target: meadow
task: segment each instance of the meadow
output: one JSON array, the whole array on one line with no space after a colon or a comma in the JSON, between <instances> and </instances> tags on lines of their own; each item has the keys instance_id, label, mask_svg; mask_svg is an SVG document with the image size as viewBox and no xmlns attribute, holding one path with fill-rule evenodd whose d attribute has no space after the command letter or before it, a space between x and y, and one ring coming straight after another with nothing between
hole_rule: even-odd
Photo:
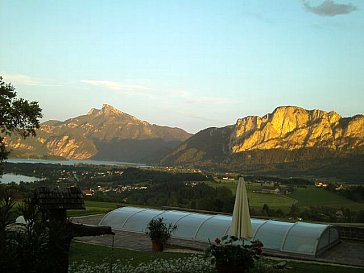
<instances>
[{"instance_id":1,"label":"meadow","mask_svg":"<svg viewBox=\"0 0 364 273\"><path fill-rule=\"evenodd\" d=\"M305 188L299 188L289 196L297 201L298 206L302 207L317 206L324 206L336 208L340 209L342 207L351 209L352 210L364 210L364 203L355 202L351 200L339 195L334 193L320 188L316 188L312 186Z\"/></svg>"},{"instance_id":2,"label":"meadow","mask_svg":"<svg viewBox=\"0 0 364 273\"><path fill-rule=\"evenodd\" d=\"M364 203L355 202L351 200L339 195L321 188L317 188L314 186L296 187L294 192L287 195L264 193L255 192L261 190L261 183L251 183L247 182L247 187L249 203L252 208L261 209L264 204L267 204L270 208L277 209L281 209L285 212L288 212L292 204L297 204L302 209L312 206L325 206L339 209L343 207L356 211L364 209ZM235 181L221 182L215 182L209 181L207 185L214 187L228 187L235 195L237 183ZM287 188L283 184L282 189Z\"/></svg>"},{"instance_id":3,"label":"meadow","mask_svg":"<svg viewBox=\"0 0 364 273\"><path fill-rule=\"evenodd\" d=\"M86 209L84 210L68 210L66 214L70 217L77 216L82 216L98 214L104 214L119 207L120 206L116 203L110 202L90 201L86 200L85 205Z\"/></svg>"}]
</instances>

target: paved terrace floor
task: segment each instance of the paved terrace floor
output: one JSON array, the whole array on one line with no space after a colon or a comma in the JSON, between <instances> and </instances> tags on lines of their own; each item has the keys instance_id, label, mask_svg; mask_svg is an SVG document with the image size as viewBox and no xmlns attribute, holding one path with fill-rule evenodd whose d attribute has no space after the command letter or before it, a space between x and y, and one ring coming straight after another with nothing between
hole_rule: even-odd
<instances>
[{"instance_id":1,"label":"paved terrace floor","mask_svg":"<svg viewBox=\"0 0 364 273\"><path fill-rule=\"evenodd\" d=\"M317 262L348 265L364 267L364 242L358 241L342 240L339 244L333 247L316 258L297 255L282 255L281 253L264 251L268 256L272 255L273 256L290 259L308 260ZM151 243L149 238L146 234L123 231L114 230L115 234L114 239L114 247L122 248L141 251L152 251ZM187 240L176 239L172 238L167 242L166 251L175 251L192 252L196 251L201 252L209 245L206 243L198 242ZM105 235L101 236L95 236L77 237L76 240L88 243L108 246L112 247L113 235ZM93 225L97 225L103 216L104 215L94 215L92 216L76 217L71 219L75 223L79 223Z\"/></svg>"}]
</instances>

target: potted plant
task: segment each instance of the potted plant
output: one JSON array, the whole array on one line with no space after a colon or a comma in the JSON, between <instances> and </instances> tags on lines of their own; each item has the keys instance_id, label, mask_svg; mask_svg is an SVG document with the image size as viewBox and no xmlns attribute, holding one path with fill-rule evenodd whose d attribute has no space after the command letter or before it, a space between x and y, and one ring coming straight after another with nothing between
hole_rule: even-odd
<instances>
[{"instance_id":1,"label":"potted plant","mask_svg":"<svg viewBox=\"0 0 364 273\"><path fill-rule=\"evenodd\" d=\"M205 251L207 256L211 258L211 262L216 265L215 266L218 272L225 273L242 273L247 271L254 266L254 262L258 259L262 251L263 244L259 241L252 241L251 244L246 245L242 244L242 241L237 238L233 236L225 236L220 239L216 238L214 243L210 243L209 247Z\"/></svg>"},{"instance_id":2,"label":"potted plant","mask_svg":"<svg viewBox=\"0 0 364 273\"><path fill-rule=\"evenodd\" d=\"M164 245L169 238L170 238L172 233L177 229L177 225L172 225L171 223L167 225L164 221L163 223L163 217L161 217L156 219L152 219L148 224L147 229L148 231L146 232L149 236L152 241L152 247L154 252L163 251Z\"/></svg>"}]
</instances>

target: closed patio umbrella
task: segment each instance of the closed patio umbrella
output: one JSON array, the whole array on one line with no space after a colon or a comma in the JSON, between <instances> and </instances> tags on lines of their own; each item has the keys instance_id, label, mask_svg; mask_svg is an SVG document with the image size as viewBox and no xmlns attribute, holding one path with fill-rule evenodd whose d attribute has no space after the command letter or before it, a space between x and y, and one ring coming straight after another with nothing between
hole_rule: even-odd
<instances>
[{"instance_id":1,"label":"closed patio umbrella","mask_svg":"<svg viewBox=\"0 0 364 273\"><path fill-rule=\"evenodd\" d=\"M237 237L238 239L242 239L249 240L253 238L253 235L249 209L247 194L244 178L240 177L238 182L236 194L233 214L232 219L232 223L230 229L230 235Z\"/></svg>"}]
</instances>

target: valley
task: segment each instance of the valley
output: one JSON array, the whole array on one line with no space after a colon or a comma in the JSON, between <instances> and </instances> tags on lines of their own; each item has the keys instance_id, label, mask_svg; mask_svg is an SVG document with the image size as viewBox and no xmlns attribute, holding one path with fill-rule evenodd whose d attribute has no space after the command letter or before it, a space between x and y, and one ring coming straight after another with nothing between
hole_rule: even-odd
<instances>
[{"instance_id":1,"label":"valley","mask_svg":"<svg viewBox=\"0 0 364 273\"><path fill-rule=\"evenodd\" d=\"M320 110L308 110L293 106L279 106L272 112L261 117L251 116L238 119L235 124L219 128L213 127L202 130L193 135L188 133L182 129L156 125L141 120L104 103L101 109L92 108L87 114L64 121L49 121L42 123L36 137L30 137L24 140L15 135L5 140L11 149L11 157L19 158L77 160L94 160L139 163L162 167L197 168L205 171L234 172L250 175L259 175L285 177L307 177L313 179L324 179L340 183L363 183L364 169L364 116L342 117L336 112L327 112Z\"/></svg>"},{"instance_id":2,"label":"valley","mask_svg":"<svg viewBox=\"0 0 364 273\"><path fill-rule=\"evenodd\" d=\"M78 186L83 192L87 207L86 211L71 211L69 215L86 215L98 213L104 213L117 207L126 205L154 207L155 208L174 207L197 210L207 210L219 213L232 213L237 182L236 178L238 174L229 174L203 171L196 169L189 169L154 167L137 168L124 165L89 165L85 164L71 165L48 164L4 163L5 172L35 176L43 179L32 183L22 183L9 185L18 189L25 194L36 187L41 186L57 186L61 187ZM363 192L364 187L358 185L316 182L310 179L295 178L287 179L265 176L246 176L248 196L252 217L267 217L277 219L295 220L299 219L322 222L362 222L364 214L364 201L361 195L356 199L344 194L352 189Z\"/></svg>"}]
</instances>

